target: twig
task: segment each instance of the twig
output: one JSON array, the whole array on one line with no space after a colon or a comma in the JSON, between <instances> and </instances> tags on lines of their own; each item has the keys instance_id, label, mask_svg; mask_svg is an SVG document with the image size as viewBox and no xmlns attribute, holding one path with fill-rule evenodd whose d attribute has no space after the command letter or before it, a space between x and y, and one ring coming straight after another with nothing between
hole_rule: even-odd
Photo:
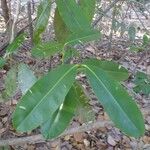
<instances>
[{"instance_id":1,"label":"twig","mask_svg":"<svg viewBox=\"0 0 150 150\"><path fill-rule=\"evenodd\" d=\"M96 21L95 19L95 22L93 24L94 28L103 17L106 13L110 11L110 9L114 7L114 5L120 1L121 0L114 0L102 13Z\"/></svg>"},{"instance_id":2,"label":"twig","mask_svg":"<svg viewBox=\"0 0 150 150\"><path fill-rule=\"evenodd\" d=\"M116 4L115 4L113 9L112 16L112 20L111 29L109 37L109 44L108 49L111 50L112 46L112 42L114 29L114 23L116 15Z\"/></svg>"},{"instance_id":3,"label":"twig","mask_svg":"<svg viewBox=\"0 0 150 150\"><path fill-rule=\"evenodd\" d=\"M32 2L28 1L27 6L28 12L28 16L29 28L29 32L31 40L31 44L33 47L33 27L32 22L31 9L31 3Z\"/></svg>"},{"instance_id":4,"label":"twig","mask_svg":"<svg viewBox=\"0 0 150 150\"><path fill-rule=\"evenodd\" d=\"M11 44L14 39L15 37L15 29L17 20L19 15L20 5L20 0L17 0L16 13L13 18L12 28L11 31L11 35L10 42Z\"/></svg>"},{"instance_id":5,"label":"twig","mask_svg":"<svg viewBox=\"0 0 150 150\"><path fill-rule=\"evenodd\" d=\"M9 44L8 40L7 42L3 44L0 48L0 56L3 55L4 51ZM17 36L18 36L23 33L30 24L31 23L28 24L19 31L16 35ZM36 18L35 18L31 21L33 22Z\"/></svg>"},{"instance_id":6,"label":"twig","mask_svg":"<svg viewBox=\"0 0 150 150\"><path fill-rule=\"evenodd\" d=\"M10 24L9 23L10 16L9 18L9 9L7 3L7 1L5 0L1 0L2 16L4 17L4 18L7 30L8 32L9 30L10 25L9 27Z\"/></svg>"},{"instance_id":7,"label":"twig","mask_svg":"<svg viewBox=\"0 0 150 150\"><path fill-rule=\"evenodd\" d=\"M113 125L112 122L108 121L101 121L103 120L100 121L89 123L85 125L83 125L79 127L71 128L67 130L61 135L58 137L62 137L67 135L71 135L76 133L85 132L93 129L102 128L106 126L107 124L109 125ZM13 145L18 145L27 143L31 143L44 142L45 140L41 134L37 134L39 135L35 135L26 137L14 138L5 140L1 140L0 142L0 146ZM51 139L53 140L49 140L52 141L57 140L55 139Z\"/></svg>"},{"instance_id":8,"label":"twig","mask_svg":"<svg viewBox=\"0 0 150 150\"><path fill-rule=\"evenodd\" d=\"M149 33L149 32L140 18L138 14L133 5L130 6L133 8L133 9L138 19L145 30L145 31Z\"/></svg>"}]
</instances>

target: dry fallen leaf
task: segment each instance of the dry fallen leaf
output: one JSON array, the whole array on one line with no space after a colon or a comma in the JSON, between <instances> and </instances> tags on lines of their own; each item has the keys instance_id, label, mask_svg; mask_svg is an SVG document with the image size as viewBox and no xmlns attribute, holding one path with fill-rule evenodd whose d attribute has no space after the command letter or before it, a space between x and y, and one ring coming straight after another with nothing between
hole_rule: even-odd
<instances>
[{"instance_id":1,"label":"dry fallen leaf","mask_svg":"<svg viewBox=\"0 0 150 150\"><path fill-rule=\"evenodd\" d=\"M111 146L115 146L117 144L115 140L114 140L112 136L108 135L107 141Z\"/></svg>"}]
</instances>

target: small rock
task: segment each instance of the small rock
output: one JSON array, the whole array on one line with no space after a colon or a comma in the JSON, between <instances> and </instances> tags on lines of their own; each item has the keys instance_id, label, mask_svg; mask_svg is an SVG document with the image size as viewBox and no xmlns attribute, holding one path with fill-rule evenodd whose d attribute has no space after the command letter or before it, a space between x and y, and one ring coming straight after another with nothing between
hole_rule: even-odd
<instances>
[{"instance_id":1,"label":"small rock","mask_svg":"<svg viewBox=\"0 0 150 150\"><path fill-rule=\"evenodd\" d=\"M145 129L149 131L150 131L150 126L147 124L145 124Z\"/></svg>"},{"instance_id":2,"label":"small rock","mask_svg":"<svg viewBox=\"0 0 150 150\"><path fill-rule=\"evenodd\" d=\"M64 138L65 141L68 141L70 139L70 135L66 135Z\"/></svg>"},{"instance_id":3,"label":"small rock","mask_svg":"<svg viewBox=\"0 0 150 150\"><path fill-rule=\"evenodd\" d=\"M73 136L75 140L75 141L80 142L82 142L83 138L83 133L75 133Z\"/></svg>"},{"instance_id":4,"label":"small rock","mask_svg":"<svg viewBox=\"0 0 150 150\"><path fill-rule=\"evenodd\" d=\"M107 139L107 141L111 146L115 146L117 144L113 138L113 137L109 135Z\"/></svg>"},{"instance_id":5,"label":"small rock","mask_svg":"<svg viewBox=\"0 0 150 150\"><path fill-rule=\"evenodd\" d=\"M143 141L145 144L149 144L150 142L150 137L149 136L145 136L143 137Z\"/></svg>"},{"instance_id":6,"label":"small rock","mask_svg":"<svg viewBox=\"0 0 150 150\"><path fill-rule=\"evenodd\" d=\"M85 146L88 147L90 146L90 142L86 139L83 140L85 141L83 141Z\"/></svg>"}]
</instances>

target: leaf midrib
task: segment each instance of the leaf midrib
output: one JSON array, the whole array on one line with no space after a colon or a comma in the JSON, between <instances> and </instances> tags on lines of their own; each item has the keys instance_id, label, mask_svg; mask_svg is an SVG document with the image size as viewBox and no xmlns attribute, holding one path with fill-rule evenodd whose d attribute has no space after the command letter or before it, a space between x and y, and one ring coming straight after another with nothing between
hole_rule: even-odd
<instances>
[{"instance_id":1,"label":"leaf midrib","mask_svg":"<svg viewBox=\"0 0 150 150\"><path fill-rule=\"evenodd\" d=\"M67 44L64 45L67 45L73 42L77 41L81 42L79 41L89 37L96 35L98 35L98 33L92 33L92 34L79 38L77 38L73 40L71 40L65 43Z\"/></svg>"},{"instance_id":2,"label":"leaf midrib","mask_svg":"<svg viewBox=\"0 0 150 150\"><path fill-rule=\"evenodd\" d=\"M94 75L103 86L109 94L114 100L115 104L120 108L122 109L120 110L123 110L120 106L115 100L115 99L109 90L107 90L107 86L106 88L105 84L103 84L103 83L94 72L92 69L91 69L86 65L85 67ZM136 129L138 132L138 128L136 126L127 115L125 112L126 111L122 111L125 115L125 117L126 115L128 119Z\"/></svg>"},{"instance_id":3,"label":"leaf midrib","mask_svg":"<svg viewBox=\"0 0 150 150\"><path fill-rule=\"evenodd\" d=\"M54 85L45 95L33 109L28 113L23 121L22 120L20 126L19 124L18 127L19 129L19 125L20 127L27 119L34 110L40 105L43 101L54 89L59 83L60 81L61 83L61 79L62 81L64 77L72 70L76 67L78 66L76 65L74 66L67 71Z\"/></svg>"}]
</instances>

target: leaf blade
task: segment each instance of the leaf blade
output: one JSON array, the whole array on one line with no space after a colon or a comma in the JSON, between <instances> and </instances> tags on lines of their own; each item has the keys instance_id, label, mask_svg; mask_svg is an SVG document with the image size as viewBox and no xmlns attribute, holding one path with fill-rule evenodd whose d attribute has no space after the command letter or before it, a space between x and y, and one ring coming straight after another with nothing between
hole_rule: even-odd
<instances>
[{"instance_id":1,"label":"leaf blade","mask_svg":"<svg viewBox=\"0 0 150 150\"><path fill-rule=\"evenodd\" d=\"M33 73L29 68L29 66L24 64L20 64L18 68L18 83L20 88L23 95L30 89L37 80L37 79Z\"/></svg>"},{"instance_id":2,"label":"leaf blade","mask_svg":"<svg viewBox=\"0 0 150 150\"><path fill-rule=\"evenodd\" d=\"M114 79L118 81L123 81L127 79L128 79L129 75L127 70L123 67L116 63L112 61L99 60L95 59L89 59L82 62L85 64L95 66L102 69L109 75Z\"/></svg>"},{"instance_id":3,"label":"leaf blade","mask_svg":"<svg viewBox=\"0 0 150 150\"><path fill-rule=\"evenodd\" d=\"M47 42L38 44L32 48L32 55L35 57L42 58L46 58L51 56L55 54L56 53L61 51L63 46L62 44L54 41L50 41L52 42Z\"/></svg>"},{"instance_id":4,"label":"leaf blade","mask_svg":"<svg viewBox=\"0 0 150 150\"><path fill-rule=\"evenodd\" d=\"M69 91L66 97L65 98L64 102L60 107L47 122L42 125L41 130L41 131L45 138L50 139L55 138L61 134L66 128L69 124L74 115L75 109L76 109L77 101L76 97L77 97L75 86L73 85L71 89Z\"/></svg>"},{"instance_id":5,"label":"leaf blade","mask_svg":"<svg viewBox=\"0 0 150 150\"><path fill-rule=\"evenodd\" d=\"M13 115L13 126L19 131L30 131L35 128L37 127L47 120L49 116L53 114L57 109L60 106L73 83L74 82L76 73L77 65L63 65L50 72L45 76L35 83L32 87L22 98L20 102L19 102Z\"/></svg>"},{"instance_id":6,"label":"leaf blade","mask_svg":"<svg viewBox=\"0 0 150 150\"><path fill-rule=\"evenodd\" d=\"M74 32L75 31L82 30L80 31L84 30L88 30L92 28L91 27L90 24L86 18L83 14L81 9L75 1L76 0L66 0L64 1L60 0L56 0L56 3L60 14L65 23L70 30L70 31Z\"/></svg>"},{"instance_id":7,"label":"leaf blade","mask_svg":"<svg viewBox=\"0 0 150 150\"><path fill-rule=\"evenodd\" d=\"M102 70L92 66L88 65L89 66L84 66L87 68L86 73L87 76L91 86L99 100L103 106L105 110L108 114L117 127L121 129L122 131L128 135L136 137L138 137L144 134L145 129L144 126L144 121L141 113L138 108L136 104L127 93L121 86L120 84L114 81Z\"/></svg>"},{"instance_id":8,"label":"leaf blade","mask_svg":"<svg viewBox=\"0 0 150 150\"><path fill-rule=\"evenodd\" d=\"M35 44L39 43L41 39L40 40L40 35L44 32L47 26L50 14L51 2L51 0L42 0L40 3L39 7L38 5L37 19L34 32L33 36L33 40L34 44Z\"/></svg>"}]
</instances>

